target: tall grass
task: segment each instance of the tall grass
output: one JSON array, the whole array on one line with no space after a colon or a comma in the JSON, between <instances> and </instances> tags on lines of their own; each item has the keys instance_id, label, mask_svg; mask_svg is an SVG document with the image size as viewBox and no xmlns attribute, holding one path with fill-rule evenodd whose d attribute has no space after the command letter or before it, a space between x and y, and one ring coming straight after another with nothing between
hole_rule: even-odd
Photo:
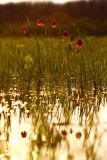
<instances>
[{"instance_id":1,"label":"tall grass","mask_svg":"<svg viewBox=\"0 0 107 160\"><path fill-rule=\"evenodd\" d=\"M107 67L107 57L106 50L107 52L106 41L107 37L81 37L81 38L83 42L83 46L77 54L77 49L76 42L80 37L74 37L74 41L71 42L70 38L64 39L61 36L56 38L48 36L46 37L35 37L11 38L0 38L0 88L1 92L5 92L7 98L11 90L17 92L21 95L23 100L28 102L26 108L30 110L32 116L34 128L34 133L38 135L37 138L36 144L40 150L45 146L46 147L55 150L57 145L61 143L61 133L58 132L56 128L57 124L52 124L54 116L55 116L58 122L65 125L70 123L73 115L76 109L78 110L79 123L80 127L84 121L84 114L86 118L85 123L91 128L94 120L94 116L98 113L101 102L101 96L106 93L107 77L106 73ZM87 154L87 160L90 155L88 151L88 144L86 143L85 149ZM42 139L43 134L46 139L45 145ZM96 154L93 150L92 156L96 159ZM90 150L94 148L94 144L91 144ZM33 151L34 148L33 141L31 147ZM48 118L49 115L51 117L49 122ZM10 98L7 99L9 104ZM12 107L11 102L9 107ZM52 158L54 159L54 153ZM68 46L71 45L71 48ZM40 151L39 154L40 157Z\"/></svg>"},{"instance_id":2,"label":"tall grass","mask_svg":"<svg viewBox=\"0 0 107 160\"><path fill-rule=\"evenodd\" d=\"M5 90L9 88L12 84L13 78L16 78L15 83L21 87L26 89L32 86L32 82L36 86L37 83L45 83L45 85L49 85L51 88L51 85L64 85L64 82L68 87L74 80L76 86L78 86L83 93L83 90L88 91L90 87L96 91L98 89L102 90L102 89L106 88L106 78L107 80L106 73L107 60L106 53L106 37L102 38L103 37L97 38L93 37L89 38L83 38L83 47L77 55L76 50L76 39L71 45L71 51L69 48L70 40L61 40L60 44L60 39L56 38L51 38L53 39L47 38L42 37L38 39L39 47L40 51L38 53L38 48L33 39L34 38L16 38L18 39L10 38L4 38L0 39L0 66L1 64L0 71L0 88Z\"/></svg>"}]
</instances>

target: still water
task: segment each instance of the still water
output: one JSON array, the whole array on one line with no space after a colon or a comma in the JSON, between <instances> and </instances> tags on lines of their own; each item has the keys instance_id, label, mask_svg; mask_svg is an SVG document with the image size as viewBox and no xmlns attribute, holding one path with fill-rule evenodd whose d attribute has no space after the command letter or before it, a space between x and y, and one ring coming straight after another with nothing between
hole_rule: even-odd
<instances>
[{"instance_id":1,"label":"still water","mask_svg":"<svg viewBox=\"0 0 107 160\"><path fill-rule=\"evenodd\" d=\"M41 160L45 159L50 160L106 160L107 158L107 106L106 99L104 94L93 96L92 94L85 100L79 97L79 95L76 89L73 89L72 98L68 96L61 101L59 97L52 98L43 93L42 92L39 98L35 96L31 96L30 101L24 101L20 98L20 94L14 92L8 93L9 101L6 93L1 93L0 112L0 160ZM37 99L39 99L39 103L38 104ZM60 96L63 97L63 94ZM75 97L75 93L77 93Z\"/></svg>"}]
</instances>

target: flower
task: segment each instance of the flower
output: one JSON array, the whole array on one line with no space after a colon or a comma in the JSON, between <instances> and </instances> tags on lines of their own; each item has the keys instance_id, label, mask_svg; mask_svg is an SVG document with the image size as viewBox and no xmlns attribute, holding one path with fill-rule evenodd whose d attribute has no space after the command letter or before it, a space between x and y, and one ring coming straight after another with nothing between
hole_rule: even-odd
<instances>
[{"instance_id":1,"label":"flower","mask_svg":"<svg viewBox=\"0 0 107 160\"><path fill-rule=\"evenodd\" d=\"M56 20L53 20L51 23L51 27L53 28L57 28L57 24Z\"/></svg>"},{"instance_id":2,"label":"flower","mask_svg":"<svg viewBox=\"0 0 107 160\"><path fill-rule=\"evenodd\" d=\"M22 27L22 30L21 30L24 35L25 33L25 36L28 32L28 28L26 26Z\"/></svg>"},{"instance_id":3,"label":"flower","mask_svg":"<svg viewBox=\"0 0 107 160\"><path fill-rule=\"evenodd\" d=\"M62 34L62 38L66 39L67 37L68 39L68 32L66 31L65 30Z\"/></svg>"},{"instance_id":4,"label":"flower","mask_svg":"<svg viewBox=\"0 0 107 160\"><path fill-rule=\"evenodd\" d=\"M21 134L22 138L26 138L27 134L27 132L26 131L22 131Z\"/></svg>"},{"instance_id":5,"label":"flower","mask_svg":"<svg viewBox=\"0 0 107 160\"><path fill-rule=\"evenodd\" d=\"M67 134L66 130L62 130L61 132L63 136L66 136Z\"/></svg>"},{"instance_id":6,"label":"flower","mask_svg":"<svg viewBox=\"0 0 107 160\"><path fill-rule=\"evenodd\" d=\"M79 130L76 134L76 138L79 139L81 138L82 134Z\"/></svg>"},{"instance_id":7,"label":"flower","mask_svg":"<svg viewBox=\"0 0 107 160\"><path fill-rule=\"evenodd\" d=\"M42 26L40 27L45 26L45 21L42 19L38 19L36 24L38 25L36 26Z\"/></svg>"},{"instance_id":8,"label":"flower","mask_svg":"<svg viewBox=\"0 0 107 160\"><path fill-rule=\"evenodd\" d=\"M79 41L78 39L76 43L78 48L82 48L83 44L82 40L80 38Z\"/></svg>"}]
</instances>

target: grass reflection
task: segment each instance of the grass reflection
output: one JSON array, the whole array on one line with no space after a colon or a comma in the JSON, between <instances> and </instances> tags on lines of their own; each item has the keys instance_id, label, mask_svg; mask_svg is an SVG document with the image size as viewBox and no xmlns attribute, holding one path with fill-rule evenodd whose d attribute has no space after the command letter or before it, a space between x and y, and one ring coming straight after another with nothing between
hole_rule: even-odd
<instances>
[{"instance_id":1,"label":"grass reflection","mask_svg":"<svg viewBox=\"0 0 107 160\"><path fill-rule=\"evenodd\" d=\"M90 92L86 95L82 97L80 90L73 87L68 92L67 88L62 87L61 89L56 86L52 90L47 91L44 85L37 94L34 90L29 92L29 98L25 95L22 101L22 95L13 90L12 90L7 93L1 93L0 116L0 141L1 145L4 145L3 148L0 148L1 156L8 157L12 160L12 155L22 154L19 148L23 148L27 155L27 157L20 156L19 160L29 159L33 160L34 159L51 159L53 160L60 159L59 154L61 157L61 152L65 152L65 159L76 159L76 154L75 152L79 151L83 158L88 159L93 159L98 160L98 149L102 140L103 132L99 126L100 117L99 116L101 105L105 107L105 102L106 104L105 98L103 93L92 96L95 94L92 92ZM76 145L77 151L72 147ZM74 149L74 154L72 151Z\"/></svg>"}]
</instances>

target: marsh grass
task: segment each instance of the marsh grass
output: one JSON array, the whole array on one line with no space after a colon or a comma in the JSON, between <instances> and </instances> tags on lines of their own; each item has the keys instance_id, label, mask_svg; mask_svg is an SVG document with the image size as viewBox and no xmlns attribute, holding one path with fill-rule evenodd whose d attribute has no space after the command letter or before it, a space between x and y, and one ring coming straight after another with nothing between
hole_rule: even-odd
<instances>
[{"instance_id":1,"label":"marsh grass","mask_svg":"<svg viewBox=\"0 0 107 160\"><path fill-rule=\"evenodd\" d=\"M87 36L79 37L75 37L73 42L70 41L70 38L66 39L62 39L61 34L58 38L48 36L44 37L44 35L35 39L35 35L31 34L31 38L26 36L22 38L1 38L0 41L0 91L6 94L5 98L9 105L8 108L12 108L11 98L11 91L14 93L19 93L20 96L14 97L16 99L27 102L25 109L29 110L32 120L34 128L34 133L37 134L37 139L31 143L31 153L36 144L39 149L38 156L39 157L44 146L49 149L55 150L58 144L60 145L62 136L60 129L60 124L68 125L71 121L75 110L79 111L78 112L77 116L79 120L78 125L82 127L84 120L84 116L86 117L85 122L89 127L91 129L94 120L94 116L98 113L100 106L102 97L106 94L107 77L106 73L107 67L107 57L106 50L107 52L106 41L107 37L85 37ZM84 147L87 158L93 156L92 159L96 159L96 154L93 149L95 143L90 145L85 142ZM83 47L77 52L76 41L81 38L83 41ZM57 119L57 123L53 122L54 117ZM42 136L45 136L45 142L43 141ZM72 46L69 49L69 43ZM89 136L90 132L89 130L87 138ZM54 154L53 154L52 158L55 159ZM58 129L54 126L58 125ZM86 131L84 134L87 135Z\"/></svg>"},{"instance_id":2,"label":"marsh grass","mask_svg":"<svg viewBox=\"0 0 107 160\"><path fill-rule=\"evenodd\" d=\"M53 84L57 85L61 85L67 84L69 89L69 87L75 80L75 85L81 88L81 92L87 92L90 88L95 90L95 92L99 90L103 90L106 85L106 57L106 45L104 46L105 41L106 37L102 38L93 38L95 37L89 38L87 36L87 39L83 37L83 47L77 55L76 50L76 39L72 44L69 39L67 40L61 40L61 44L59 38L52 38L50 41L50 38L46 38L42 37L38 39L39 47L39 52L38 47L34 42L33 38L25 38L27 37L19 39L9 38L5 38L0 40L0 66L1 64L0 71L0 83L1 89L8 89L12 84L12 79L16 78L15 83L20 85L18 86L25 86L25 89L31 87L32 82L36 87L36 84L41 83L47 85L47 84L51 86ZM71 43L71 50L69 48L69 43Z\"/></svg>"}]
</instances>

